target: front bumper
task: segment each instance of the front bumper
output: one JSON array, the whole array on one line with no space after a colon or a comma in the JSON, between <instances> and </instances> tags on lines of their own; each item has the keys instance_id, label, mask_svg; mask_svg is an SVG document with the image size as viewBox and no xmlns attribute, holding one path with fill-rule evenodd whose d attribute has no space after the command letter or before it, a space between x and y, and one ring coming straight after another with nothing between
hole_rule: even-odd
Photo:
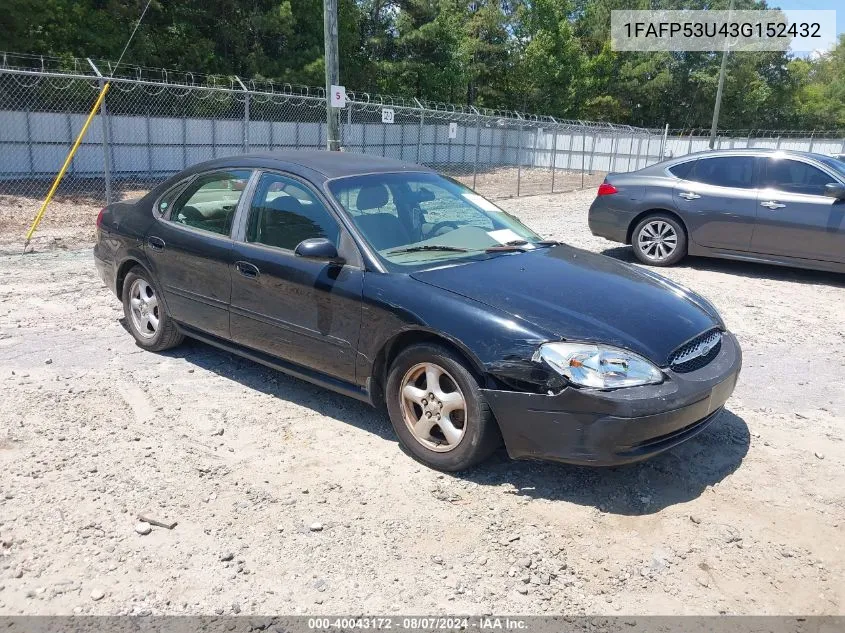
<instances>
[{"instance_id":1,"label":"front bumper","mask_svg":"<svg viewBox=\"0 0 845 633\"><path fill-rule=\"evenodd\" d=\"M678 445L700 433L715 419L734 389L742 362L741 350L734 336L726 332L723 336L721 349L717 357L701 369L682 374L666 371L667 378L662 384L606 391L568 387L556 395L550 395L482 389L499 424L509 454L513 459L530 458L600 466L616 465L643 460Z\"/></svg>"}]
</instances>

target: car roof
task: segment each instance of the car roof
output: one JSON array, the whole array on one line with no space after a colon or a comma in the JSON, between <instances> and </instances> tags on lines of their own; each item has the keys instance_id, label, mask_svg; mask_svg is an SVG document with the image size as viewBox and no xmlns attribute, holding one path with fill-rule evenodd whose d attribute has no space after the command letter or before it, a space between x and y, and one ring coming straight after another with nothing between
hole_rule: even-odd
<instances>
[{"instance_id":1,"label":"car roof","mask_svg":"<svg viewBox=\"0 0 845 633\"><path fill-rule=\"evenodd\" d=\"M287 150L245 154L216 159L194 166L191 171L201 171L218 168L251 167L279 169L310 178L317 174L326 179L373 173L385 173L401 171L413 171L434 172L429 168L399 160L352 152L334 152L326 150Z\"/></svg>"},{"instance_id":2,"label":"car roof","mask_svg":"<svg viewBox=\"0 0 845 633\"><path fill-rule=\"evenodd\" d=\"M806 157L816 159L829 159L830 155L811 152L778 148L762 148L749 147L745 148L721 149L706 150L695 152L676 157L671 160L680 162L687 159L736 155L746 155L751 154L768 155L777 154Z\"/></svg>"}]
</instances>

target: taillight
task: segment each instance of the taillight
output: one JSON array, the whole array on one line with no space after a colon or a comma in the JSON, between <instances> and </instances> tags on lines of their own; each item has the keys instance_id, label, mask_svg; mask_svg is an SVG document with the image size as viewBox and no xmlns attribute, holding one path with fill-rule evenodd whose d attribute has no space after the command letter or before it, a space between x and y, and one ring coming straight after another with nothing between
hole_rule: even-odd
<instances>
[{"instance_id":1,"label":"taillight","mask_svg":"<svg viewBox=\"0 0 845 633\"><path fill-rule=\"evenodd\" d=\"M610 183L604 182L598 187L597 195L600 196L613 194L618 193L618 189Z\"/></svg>"},{"instance_id":2,"label":"taillight","mask_svg":"<svg viewBox=\"0 0 845 633\"><path fill-rule=\"evenodd\" d=\"M97 229L101 227L103 215L106 209L104 208L100 210L96 219L96 223Z\"/></svg>"}]
</instances>

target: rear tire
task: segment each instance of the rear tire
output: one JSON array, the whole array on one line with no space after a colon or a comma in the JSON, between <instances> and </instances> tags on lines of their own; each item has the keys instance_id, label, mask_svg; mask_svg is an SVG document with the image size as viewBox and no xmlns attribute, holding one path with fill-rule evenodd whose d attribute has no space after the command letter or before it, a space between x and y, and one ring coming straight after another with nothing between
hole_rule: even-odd
<instances>
[{"instance_id":1,"label":"rear tire","mask_svg":"<svg viewBox=\"0 0 845 633\"><path fill-rule=\"evenodd\" d=\"M386 381L385 396L389 417L401 444L414 458L433 469L452 472L467 469L485 460L502 443L498 426L475 377L464 361L448 348L435 344L424 343L411 346L401 352L392 364Z\"/></svg>"},{"instance_id":2,"label":"rear tire","mask_svg":"<svg viewBox=\"0 0 845 633\"><path fill-rule=\"evenodd\" d=\"M654 266L672 266L684 258L687 253L687 238L684 228L676 218L667 214L651 214L642 219L635 227L632 233L631 241L634 253L637 259L644 264Z\"/></svg>"},{"instance_id":3,"label":"rear tire","mask_svg":"<svg viewBox=\"0 0 845 633\"><path fill-rule=\"evenodd\" d=\"M168 314L159 288L152 276L143 267L135 266L127 274L123 283L122 296L125 317L130 331L139 346L147 350L155 352L163 351L177 346L183 341L184 337Z\"/></svg>"}]
</instances>

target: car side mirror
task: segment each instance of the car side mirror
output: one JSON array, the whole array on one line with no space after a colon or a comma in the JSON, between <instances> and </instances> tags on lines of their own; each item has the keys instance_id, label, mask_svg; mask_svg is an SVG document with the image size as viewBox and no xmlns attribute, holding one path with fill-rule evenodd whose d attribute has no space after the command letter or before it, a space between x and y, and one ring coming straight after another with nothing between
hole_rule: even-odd
<instances>
[{"instance_id":1,"label":"car side mirror","mask_svg":"<svg viewBox=\"0 0 845 633\"><path fill-rule=\"evenodd\" d=\"M825 195L831 197L841 200L845 200L845 184L837 183L830 183L825 186Z\"/></svg>"},{"instance_id":2,"label":"car side mirror","mask_svg":"<svg viewBox=\"0 0 845 633\"><path fill-rule=\"evenodd\" d=\"M330 262L336 264L343 264L344 260L339 255L336 246L326 238L308 238L299 243L294 250L295 255L301 257Z\"/></svg>"}]
</instances>

